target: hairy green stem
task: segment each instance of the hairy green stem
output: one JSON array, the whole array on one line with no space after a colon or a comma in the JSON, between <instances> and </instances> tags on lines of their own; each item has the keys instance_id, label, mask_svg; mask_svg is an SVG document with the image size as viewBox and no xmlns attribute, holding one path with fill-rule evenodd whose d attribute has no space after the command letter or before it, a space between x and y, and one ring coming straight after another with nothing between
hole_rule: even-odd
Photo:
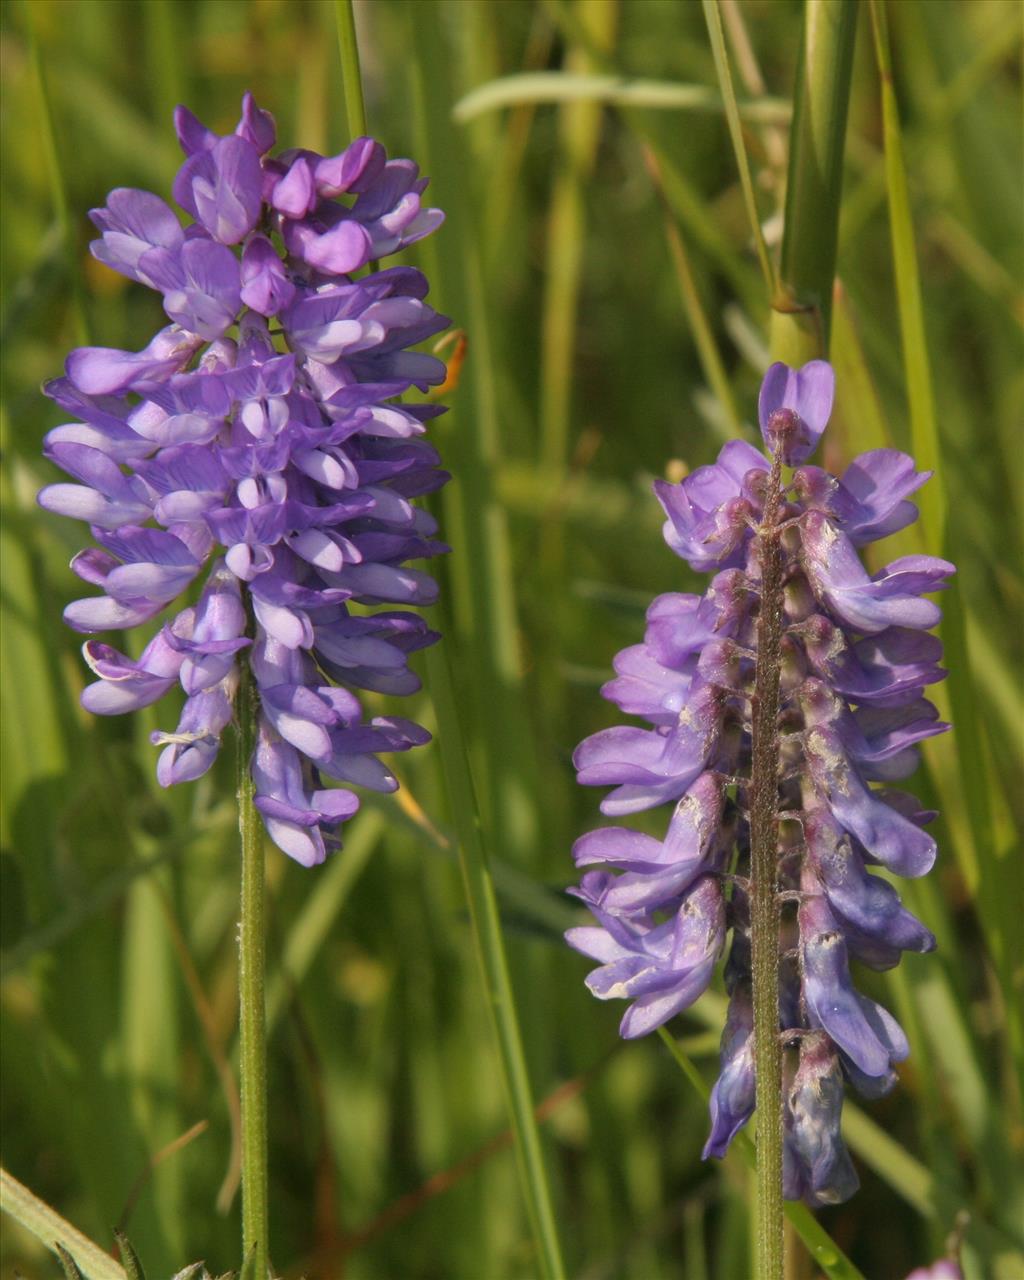
<instances>
[{"instance_id":1,"label":"hairy green stem","mask_svg":"<svg viewBox=\"0 0 1024 1280\"><path fill-rule=\"evenodd\" d=\"M353 0L335 0L335 12L343 79L343 89L349 136L350 141L366 134L366 118L354 15Z\"/></svg>"},{"instance_id":2,"label":"hairy green stem","mask_svg":"<svg viewBox=\"0 0 1024 1280\"><path fill-rule=\"evenodd\" d=\"M253 1274L261 1280L267 1275L268 1249L267 1104L265 978L265 879L263 829L254 801L255 789L249 766L256 738L257 697L248 663L243 662L237 705L238 748L237 783L242 864L239 945L241 1160L243 1254L248 1262L251 1256Z\"/></svg>"},{"instance_id":3,"label":"hairy green stem","mask_svg":"<svg viewBox=\"0 0 1024 1280\"><path fill-rule=\"evenodd\" d=\"M832 295L836 261L844 147L858 4L853 0L806 0L802 45L796 82L778 288L772 308L771 341L772 357L796 365L828 355Z\"/></svg>"},{"instance_id":4,"label":"hairy green stem","mask_svg":"<svg viewBox=\"0 0 1024 1280\"><path fill-rule=\"evenodd\" d=\"M778 524L782 504L780 459L774 458L762 520L757 536L761 573L761 600L757 623L757 660L752 712L752 756L750 796L752 974L756 1089L758 1218L757 1246L758 1280L783 1280L784 1254L782 1176L782 1049L779 1031L779 942L780 912L777 886L779 734L778 727L783 591L783 563Z\"/></svg>"}]
</instances>

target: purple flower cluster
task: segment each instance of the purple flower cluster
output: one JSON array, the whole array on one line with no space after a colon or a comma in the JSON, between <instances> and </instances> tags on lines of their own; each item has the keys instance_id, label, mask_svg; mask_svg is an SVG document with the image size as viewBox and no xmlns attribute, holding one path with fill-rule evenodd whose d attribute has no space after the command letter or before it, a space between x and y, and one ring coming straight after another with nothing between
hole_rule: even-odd
<instances>
[{"instance_id":1,"label":"purple flower cluster","mask_svg":"<svg viewBox=\"0 0 1024 1280\"><path fill-rule=\"evenodd\" d=\"M905 527L918 515L909 497L927 478L904 453L879 449L859 456L839 478L806 463L830 417L835 379L829 364L817 360L796 371L778 363L769 370L761 389L759 421L768 450L794 471L785 492L780 529L784 582L778 774L778 890L782 899L780 1033L788 1047L783 1115L785 1195L818 1205L847 1199L858 1183L838 1129L845 1080L869 1098L890 1090L909 1045L892 1015L851 985L850 959L881 971L896 964L902 951L930 951L935 938L902 904L892 885L868 869L878 864L900 876L920 877L932 867L937 847L923 828L930 818L911 795L890 787L915 770L918 742L948 729L922 692L943 677L940 642L926 633L941 613L924 595L941 588L954 566L929 556L902 557L870 576L857 549ZM607 728L583 741L574 758L581 784L613 786L600 808L615 818L666 804L673 806L663 840L620 825L589 832L575 844L574 859L587 870L577 891L598 923L568 931L570 945L601 963L586 982L597 997L630 999L620 1034L633 1038L657 1028L704 992L732 929L725 979L730 998L705 1154L721 1157L755 1108L749 893L751 725L761 581L758 534L771 463L748 443L733 442L680 483L654 485L666 514L665 539L694 569L715 573L704 595L670 594L657 597L648 611L644 642L620 652L603 695L652 726Z\"/></svg>"},{"instance_id":2,"label":"purple flower cluster","mask_svg":"<svg viewBox=\"0 0 1024 1280\"><path fill-rule=\"evenodd\" d=\"M958 1263L951 1259L942 1259L929 1266L917 1268L907 1276L905 1280L963 1280L963 1273Z\"/></svg>"},{"instance_id":3,"label":"purple flower cluster","mask_svg":"<svg viewBox=\"0 0 1024 1280\"><path fill-rule=\"evenodd\" d=\"M321 776L388 792L398 785L376 753L406 750L430 737L419 725L391 716L366 720L358 698L346 686L406 695L420 686L407 657L438 638L419 615L403 608L372 611L362 606L430 604L437 594L433 578L405 563L444 551L431 517L411 503L448 479L423 432L440 405L398 403L398 396L443 382L444 364L412 348L449 324L426 303L427 280L408 266L355 274L436 229L444 215L421 202L426 183L410 160L388 160L380 143L361 137L335 157L295 149L273 156L275 121L246 94L235 133L220 137L179 106L174 122L186 158L172 186L175 199L194 221L184 228L169 204L149 192L117 188L91 217L101 234L91 249L101 262L160 293L170 324L138 352L89 347L74 350L46 393L78 421L56 427L46 438L46 455L76 481L45 487L38 500L46 510L87 521L98 544L73 559L73 572L102 593L69 604L64 621L82 633L131 628L158 615L212 564L196 603L164 624L137 661L94 639L84 645L85 658L99 680L84 691L83 704L96 714L118 714L150 704L179 682L187 696L176 730L153 735L163 749L156 771L162 785L195 779L210 769L229 721L245 649L262 707L252 766L258 808L274 842L305 866L323 861L335 828L359 806L351 790L324 786Z\"/></svg>"}]
</instances>

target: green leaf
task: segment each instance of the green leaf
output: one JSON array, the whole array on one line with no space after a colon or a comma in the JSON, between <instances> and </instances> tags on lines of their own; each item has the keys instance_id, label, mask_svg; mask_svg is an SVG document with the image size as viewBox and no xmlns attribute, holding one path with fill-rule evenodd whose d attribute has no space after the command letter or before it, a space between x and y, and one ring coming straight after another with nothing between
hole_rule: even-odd
<instances>
[{"instance_id":1,"label":"green leaf","mask_svg":"<svg viewBox=\"0 0 1024 1280\"><path fill-rule=\"evenodd\" d=\"M34 1235L60 1258L68 1280L129 1280L125 1270L103 1250L4 1169L0 1168L0 1210L7 1213Z\"/></svg>"}]
</instances>

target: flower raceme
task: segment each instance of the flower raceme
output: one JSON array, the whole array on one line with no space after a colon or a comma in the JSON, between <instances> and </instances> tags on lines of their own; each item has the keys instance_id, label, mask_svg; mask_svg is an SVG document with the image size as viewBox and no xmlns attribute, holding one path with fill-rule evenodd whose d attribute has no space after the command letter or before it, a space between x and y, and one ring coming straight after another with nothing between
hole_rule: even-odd
<instances>
[{"instance_id":1,"label":"flower raceme","mask_svg":"<svg viewBox=\"0 0 1024 1280\"><path fill-rule=\"evenodd\" d=\"M600 808L617 819L665 804L671 812L662 840L626 826L606 826L577 840L573 858L586 872L576 893L598 923L568 931L569 945L600 963L586 981L597 997L630 999L620 1030L628 1038L645 1035L694 1002L705 990L732 931L724 978L730 996L705 1155L721 1157L755 1108L750 918L752 724L769 488L783 465L797 468L772 505L782 576L776 812L776 890L781 900L779 1033L787 1047L783 1106L785 1194L817 1205L842 1201L856 1189L857 1177L838 1132L844 1085L876 1098L895 1084L894 1065L909 1053L904 1033L886 1010L854 989L850 960L881 971L897 964L902 951L931 951L935 938L902 904L894 887L869 869L879 865L899 876L920 877L932 867L937 847L924 828L930 818L911 795L891 787L915 770L918 742L947 730L923 690L943 677L940 642L927 633L941 613L924 595L941 588L954 566L928 556L903 556L872 576L862 565L857 549L909 525L918 514L909 497L927 478L905 454L883 448L861 455L837 478L808 463L831 413L835 376L826 361L813 361L799 370L773 364L760 388L759 419L769 458L741 440L724 445L715 464L700 468L677 484L656 482L667 544L696 570L714 574L703 596L675 593L658 596L648 610L644 642L621 651L603 695L652 727L607 728L584 740L574 756L580 784L613 787Z\"/></svg>"},{"instance_id":2,"label":"flower raceme","mask_svg":"<svg viewBox=\"0 0 1024 1280\"><path fill-rule=\"evenodd\" d=\"M420 726L395 716L366 719L353 688L408 695L420 686L407 657L438 638L408 606L430 604L437 594L433 579L406 563L443 552L432 517L411 503L448 479L423 431L441 406L397 402L412 386L422 391L444 380L444 364L412 348L449 323L426 303L427 280L408 266L355 274L436 229L444 215L421 202L426 183L411 160L388 160L380 143L361 137L335 157L295 149L274 155L275 121L246 94L235 133L220 137L179 106L174 123L186 158L173 184L174 199L194 220L184 228L169 204L149 192L117 188L91 217L101 234L91 247L99 261L160 293L170 323L139 352L85 346L68 355L65 376L48 383L45 392L76 420L48 433L45 454L75 481L43 488L38 500L46 510L86 521L97 543L74 558L73 572L102 593L69 604L64 621L87 634L134 627L157 616L206 571L197 601L166 622L136 661L94 638L83 649L97 680L83 691L83 705L95 714L118 714L149 705L178 683L187 695L176 730L152 736L163 747L156 773L164 786L197 778L212 767L245 662L255 679L261 710L252 767L258 807L274 843L305 866L323 861L338 825L359 807L353 791L324 785L324 777L388 792L398 784L377 753L410 749L430 738Z\"/></svg>"}]
</instances>

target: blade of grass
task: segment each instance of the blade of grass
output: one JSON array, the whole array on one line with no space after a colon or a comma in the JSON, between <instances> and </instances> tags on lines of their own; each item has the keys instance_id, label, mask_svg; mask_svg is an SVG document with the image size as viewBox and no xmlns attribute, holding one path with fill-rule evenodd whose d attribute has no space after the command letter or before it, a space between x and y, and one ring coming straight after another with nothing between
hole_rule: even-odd
<instances>
[{"instance_id":1,"label":"blade of grass","mask_svg":"<svg viewBox=\"0 0 1024 1280\"><path fill-rule=\"evenodd\" d=\"M769 255L758 210L742 128L742 124L726 47L720 9L716 0L702 0L703 8L720 88L751 230L768 296L774 298L777 291L777 282L774 268Z\"/></svg>"},{"instance_id":2,"label":"blade of grass","mask_svg":"<svg viewBox=\"0 0 1024 1280\"><path fill-rule=\"evenodd\" d=\"M541 784L536 761L536 738L523 694L523 666L513 558L507 513L496 493L496 480L503 453L499 391L491 336L497 320L489 314L487 289L481 265L481 235L464 175L465 148L451 124L450 86L436 77L423 77L418 59L411 70L416 105L417 151L445 197L448 221L436 244L430 239L422 245L421 256L440 304L465 325L469 344L466 393L472 398L472 429L448 434L446 459L460 480L446 489L442 499L445 531L455 547L466 549L438 572L439 580L450 583L446 597L453 599L459 643L466 645L468 660L460 676L473 703L466 733L474 751L482 748L483 767L478 779L483 810L495 833L495 850L507 863L523 867L536 859L540 844L534 799ZM427 52L427 63L442 64L448 55L430 6L412 7L416 43Z\"/></svg>"},{"instance_id":3,"label":"blade of grass","mask_svg":"<svg viewBox=\"0 0 1024 1280\"><path fill-rule=\"evenodd\" d=\"M586 232L584 191L594 169L602 111L593 101L577 101L562 107L559 125L560 155L555 165L549 213L542 323L540 408L542 431L540 465L563 477L568 441L577 309ZM606 0L587 0L580 6L581 22L588 27L595 42L606 49L613 39L617 5ZM589 56L584 49L571 48L567 55L568 66L586 66ZM459 103L452 112L459 119Z\"/></svg>"},{"instance_id":4,"label":"blade of grass","mask_svg":"<svg viewBox=\"0 0 1024 1280\"><path fill-rule=\"evenodd\" d=\"M466 550L444 575L461 582L456 599L469 607L464 621L472 653L468 672L474 688L474 724L485 750L490 818L496 846L513 866L536 856L535 758L521 691L521 664L512 562L506 514L494 494L494 476L500 452L497 392L490 348L490 329L477 232L462 169L464 154L450 123L450 87L436 76L424 76L422 66L442 66L448 57L434 9L415 5L411 14L416 45L421 54L411 69L420 154L446 196L451 222L439 248L427 242L423 259L444 270L431 272L435 290L441 281L454 294L458 319L465 318L471 345L470 367L475 417L472 431L460 434L461 491L444 495L445 515L455 512ZM549 1280L562 1280L564 1269L511 980L464 727L455 693L449 650L456 638L450 634L427 654L428 681L437 715L439 746L477 954L497 1044L507 1105L515 1133L520 1179L542 1274Z\"/></svg>"},{"instance_id":5,"label":"blade of grass","mask_svg":"<svg viewBox=\"0 0 1024 1280\"><path fill-rule=\"evenodd\" d=\"M72 1255L79 1268L89 1280L127 1280L125 1270L102 1249L85 1236L4 1169L0 1168L0 1210L7 1213L34 1235L58 1257L60 1247Z\"/></svg>"},{"instance_id":6,"label":"blade of grass","mask_svg":"<svg viewBox=\"0 0 1024 1280\"><path fill-rule=\"evenodd\" d=\"M344 97L349 139L353 140L366 134L366 118L355 22L353 0L334 0L334 5L342 72Z\"/></svg>"},{"instance_id":7,"label":"blade of grass","mask_svg":"<svg viewBox=\"0 0 1024 1280\"><path fill-rule=\"evenodd\" d=\"M582 101L565 104L559 109L558 150L553 162L547 226L546 255L541 313L539 473L553 476L558 494L563 493L569 481L572 392L577 363L575 354L582 273L588 235L586 193L594 171L604 110L598 103ZM559 502L554 502L537 527L537 594L545 606L535 614L535 669L540 701L547 711L547 724L559 726L565 722L566 688L560 672L559 661L570 618L570 607L561 588L566 568L566 534ZM604 51L613 43L618 19L618 0L576 0L576 11L591 40ZM566 806L547 805L549 837L557 846L569 843L570 833L562 818ZM566 66L584 69L592 65L588 51L572 44L565 53ZM552 755L558 753L557 738L548 748Z\"/></svg>"},{"instance_id":8,"label":"blade of grass","mask_svg":"<svg viewBox=\"0 0 1024 1280\"><path fill-rule=\"evenodd\" d=\"M160 893L170 891L165 869L151 873L159 878L155 885L150 875L136 880L127 894L123 939L121 1010L121 1037L127 1100L148 1152L160 1151L179 1134L184 1126L178 1104L179 1080L178 992L173 957L164 920ZM148 1211L133 1232L156 1271L169 1270L185 1249L182 1164L172 1160L153 1172L153 1186L142 1207L152 1211L161 1238L152 1244L146 1239Z\"/></svg>"},{"instance_id":9,"label":"blade of grass","mask_svg":"<svg viewBox=\"0 0 1024 1280\"><path fill-rule=\"evenodd\" d=\"M957 841L957 853L969 887L979 895L979 910L1000 976L1011 1041L1019 1064L1024 1072L1024 1023L1016 981L1024 956L1024 941L1013 894L1005 892L1004 880L1009 869L994 838L983 730L978 715L960 588L955 577L947 593L942 631L950 674L948 685L957 740L955 754L963 805L969 818L973 848L965 848ZM871 10L876 58L880 77L890 226L912 439L917 464L937 472L937 481L925 487L919 499L923 535L930 545L948 549L954 545L949 527L950 481L943 466L934 399L918 263L897 100L895 94L886 10L879 0L872 0Z\"/></svg>"},{"instance_id":10,"label":"blade of grass","mask_svg":"<svg viewBox=\"0 0 1024 1280\"><path fill-rule=\"evenodd\" d=\"M427 654L429 684L437 714L440 748L452 815L458 835L459 858L470 914L476 951L498 1047L523 1184L543 1275L551 1280L565 1276L524 1053L514 994L510 979L487 849L484 841L446 648L442 645Z\"/></svg>"},{"instance_id":11,"label":"blade of grass","mask_svg":"<svg viewBox=\"0 0 1024 1280\"><path fill-rule=\"evenodd\" d=\"M626 104L618 104L619 111L628 126L638 138L648 144L658 159L665 193L677 217L689 236L714 260L748 310L754 311L763 300L763 294L756 284L756 276L722 230L707 200L693 185L672 158L642 111ZM621 74L612 57L595 44L573 10L562 0L545 0L545 4L563 36L585 48L602 74L617 76Z\"/></svg>"},{"instance_id":12,"label":"blade of grass","mask_svg":"<svg viewBox=\"0 0 1024 1280\"><path fill-rule=\"evenodd\" d=\"M46 71L37 35L34 6L26 0L23 6L23 17L36 85L39 127L48 170L55 217L60 229L66 261L67 281L78 343L88 345L90 329L80 275L75 233L70 214L62 163L58 148L53 109Z\"/></svg>"},{"instance_id":13,"label":"blade of grass","mask_svg":"<svg viewBox=\"0 0 1024 1280\"><path fill-rule=\"evenodd\" d=\"M489 81L472 89L455 104L453 111L456 122L464 123L481 114L527 103L603 102L611 105L659 110L683 110L714 114L726 110L721 94L706 86L590 72L556 71L537 71L512 74ZM788 123L791 112L786 100L762 96L736 104L740 116L754 123Z\"/></svg>"},{"instance_id":14,"label":"blade of grass","mask_svg":"<svg viewBox=\"0 0 1024 1280\"><path fill-rule=\"evenodd\" d=\"M666 197L659 162L653 150L645 144L643 149L645 164L663 208L665 231L670 256L679 285L683 304L706 379L724 414L732 435L743 434L743 427L714 333L698 291L682 236L672 217L671 208Z\"/></svg>"}]
</instances>

